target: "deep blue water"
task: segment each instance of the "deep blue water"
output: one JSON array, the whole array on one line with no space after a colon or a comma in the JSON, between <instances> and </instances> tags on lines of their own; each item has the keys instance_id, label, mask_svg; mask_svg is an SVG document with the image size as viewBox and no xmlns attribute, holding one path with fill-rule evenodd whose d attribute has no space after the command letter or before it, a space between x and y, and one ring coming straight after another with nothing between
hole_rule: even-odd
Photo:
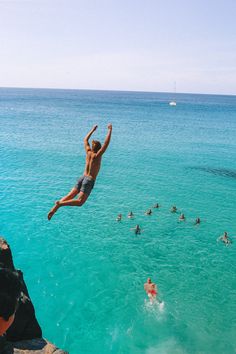
<instances>
[{"instance_id":1,"label":"deep blue water","mask_svg":"<svg viewBox=\"0 0 236 354\"><path fill-rule=\"evenodd\" d=\"M168 102L173 98L171 94L159 93L66 90L6 89L0 90L0 232L11 245L17 267L23 270L44 336L72 354L95 353L144 354L229 354L236 353L236 260L236 242L227 248L216 240L225 230L234 242L236 234L235 204L236 192L236 96L196 95L176 94L177 107L170 107ZM47 213L55 201L69 191L83 172L85 154L83 146L83 138L95 123L99 127L93 137L104 141L109 121L113 124L112 141L103 159L102 167L94 189L86 204L81 208L62 207L51 221L47 221ZM142 286L149 275L158 285L159 297L164 303L164 308L149 304ZM177 216L169 211L174 204L185 214L187 221L180 223ZM147 217L143 212L158 201L162 207ZM136 237L131 230L138 223L144 231ZM122 213L124 219L119 224L115 220L118 213ZM126 216L131 209L136 217L132 221ZM196 216L202 219L200 226L194 226Z\"/></svg>"}]
</instances>

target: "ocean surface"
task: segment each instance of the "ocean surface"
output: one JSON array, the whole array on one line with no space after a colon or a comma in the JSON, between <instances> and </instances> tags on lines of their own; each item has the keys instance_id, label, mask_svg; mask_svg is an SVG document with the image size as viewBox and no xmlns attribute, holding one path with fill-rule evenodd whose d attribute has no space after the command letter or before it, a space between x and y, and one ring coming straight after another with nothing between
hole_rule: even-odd
<instances>
[{"instance_id":1,"label":"ocean surface","mask_svg":"<svg viewBox=\"0 0 236 354\"><path fill-rule=\"evenodd\" d=\"M176 94L177 107L172 107L167 103L174 98L171 94L162 93L30 89L2 89L0 93L0 232L11 244L16 266L22 270L42 328L44 337L73 354L97 353L102 354L236 354L236 118L236 96ZM113 125L113 133L110 145L103 158L102 167L91 195L83 207L62 207L49 222L46 215L55 201L69 192L83 172L85 157L83 138L94 124L99 124L93 138L103 141L110 121ZM142 287L149 276L157 283L162 306L150 303ZM234 243L227 247L216 239L226 230ZM157 202L161 204L160 209L154 209L150 217L144 213ZM139 224L143 232L136 236L131 229ZM186 215L186 222L178 222L180 211ZM170 213L171 205L177 205L179 214ZM201 225L194 225L195 217L201 217ZM133 220L126 218L131 209L135 216ZM120 223L115 220L119 212L124 216Z\"/></svg>"}]
</instances>

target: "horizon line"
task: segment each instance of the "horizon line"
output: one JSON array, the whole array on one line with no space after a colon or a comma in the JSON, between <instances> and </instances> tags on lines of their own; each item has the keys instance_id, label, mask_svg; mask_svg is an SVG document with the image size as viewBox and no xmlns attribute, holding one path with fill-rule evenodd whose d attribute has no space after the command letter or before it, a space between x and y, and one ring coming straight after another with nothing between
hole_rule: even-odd
<instances>
[{"instance_id":1,"label":"horizon line","mask_svg":"<svg viewBox=\"0 0 236 354\"><path fill-rule=\"evenodd\" d=\"M153 91L133 90L112 89L96 89L88 88L90 89L82 88L70 88L42 87L33 87L7 86L0 86L0 89L21 89L25 90L29 89L34 90L58 90L79 91L90 91L113 92L117 92L138 93L153 93L174 94L178 95L181 94L198 95L202 95L223 96L236 96L236 94L230 94L224 93L226 94L218 93L209 93L189 92L182 92L162 91Z\"/></svg>"}]
</instances>

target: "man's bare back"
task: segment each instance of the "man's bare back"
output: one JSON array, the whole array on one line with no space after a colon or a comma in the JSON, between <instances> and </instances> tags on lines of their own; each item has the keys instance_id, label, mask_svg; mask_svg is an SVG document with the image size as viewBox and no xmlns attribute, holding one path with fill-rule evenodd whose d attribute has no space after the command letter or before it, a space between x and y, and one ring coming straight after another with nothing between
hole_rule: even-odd
<instances>
[{"instance_id":1,"label":"man's bare back","mask_svg":"<svg viewBox=\"0 0 236 354\"><path fill-rule=\"evenodd\" d=\"M97 156L97 154L91 151L89 151L86 155L86 162L84 174L85 176L89 176L95 180L99 172L101 165L102 156Z\"/></svg>"},{"instance_id":2,"label":"man's bare back","mask_svg":"<svg viewBox=\"0 0 236 354\"><path fill-rule=\"evenodd\" d=\"M49 221L59 208L63 206L81 206L85 203L91 192L93 188L98 174L100 169L101 165L102 156L106 150L110 142L112 131L112 126L110 123L108 126L108 132L103 145L101 146L100 142L93 140L92 143L92 147L90 147L89 140L91 136L95 131L97 129L97 125L94 126L84 139L84 145L86 153L86 161L84 175L79 179L77 183L68 194L55 203L55 204L48 214L48 219ZM74 198L78 195L78 196L75 200Z\"/></svg>"}]
</instances>

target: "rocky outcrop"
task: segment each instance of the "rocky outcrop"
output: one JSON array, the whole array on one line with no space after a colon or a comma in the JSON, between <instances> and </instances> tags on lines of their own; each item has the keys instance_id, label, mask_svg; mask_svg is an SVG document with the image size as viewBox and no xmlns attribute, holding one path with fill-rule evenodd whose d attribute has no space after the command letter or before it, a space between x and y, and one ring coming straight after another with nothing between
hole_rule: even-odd
<instances>
[{"instance_id":1,"label":"rocky outcrop","mask_svg":"<svg viewBox=\"0 0 236 354\"><path fill-rule=\"evenodd\" d=\"M24 341L14 342L7 342L4 347L3 352L0 354L67 354L69 353L62 351L64 350L59 349L54 345L46 340L42 338L38 338L40 339L22 340Z\"/></svg>"},{"instance_id":2,"label":"rocky outcrop","mask_svg":"<svg viewBox=\"0 0 236 354\"><path fill-rule=\"evenodd\" d=\"M34 307L29 295L27 287L24 281L23 274L20 270L15 269L12 255L10 247L4 238L0 237L0 268L6 268L16 274L21 284L21 296L18 300L18 306L15 315L14 323L7 330L5 335L0 336L0 354L68 354L68 353L55 347L56 346L42 338L42 331L35 315ZM0 292L2 290L0 285Z\"/></svg>"},{"instance_id":3,"label":"rocky outcrop","mask_svg":"<svg viewBox=\"0 0 236 354\"><path fill-rule=\"evenodd\" d=\"M53 344L42 338L40 339L35 339L16 342L7 342L2 353L3 354L68 354L68 352L63 351L54 346Z\"/></svg>"}]
</instances>

